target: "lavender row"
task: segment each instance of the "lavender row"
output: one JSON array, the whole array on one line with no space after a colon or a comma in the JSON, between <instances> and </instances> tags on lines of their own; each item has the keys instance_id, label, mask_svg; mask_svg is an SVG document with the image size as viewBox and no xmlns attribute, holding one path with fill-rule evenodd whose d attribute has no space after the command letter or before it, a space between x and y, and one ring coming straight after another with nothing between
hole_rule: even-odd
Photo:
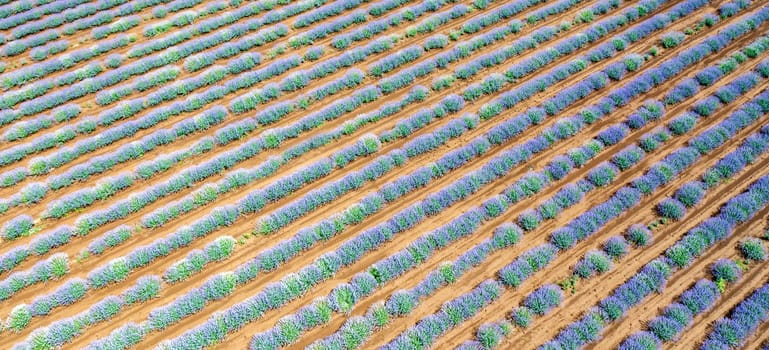
<instances>
[{"instance_id":1,"label":"lavender row","mask_svg":"<svg viewBox=\"0 0 769 350\"><path fill-rule=\"evenodd\" d=\"M88 189L66 196L72 202L62 201L57 201L50 203L46 215L60 215L71 211L78 207L83 207L91 204L95 200L109 197L132 182L134 178L150 175L149 172L153 171L157 172L162 171L171 165L186 158L206 151L213 147L213 141L209 138L205 138L190 149L176 152L170 155L164 155L153 161L145 162L138 167L136 175L116 179L119 186L114 186L108 181L103 188L97 191ZM8 271L28 257L32 253L39 256L48 253L51 249L65 244L78 233L69 226L62 226L54 230L40 235L27 245L19 246L0 256L1 271ZM106 233L92 242L87 249L92 254L100 254L107 248L112 247L121 243L130 237L130 230L120 227ZM34 183L28 186L36 190L34 201L39 201L47 192L46 184ZM26 200L23 188L21 199L13 199L14 202L29 202L30 198ZM146 167L151 167L147 171Z\"/></svg>"},{"instance_id":2,"label":"lavender row","mask_svg":"<svg viewBox=\"0 0 769 350\"><path fill-rule=\"evenodd\" d=\"M142 64L143 60L108 72L104 75L74 85L68 88L29 102L22 103L19 107L21 114L26 115L37 113L64 103L72 99L86 95L116 84L135 74L139 74L167 64L159 65L165 60L161 58L148 65ZM144 104L138 104L143 101L135 99L125 102L135 104L127 112L134 114L146 108L171 99L181 93L178 86L173 85L166 89L150 95L145 98L148 103ZM257 39L244 44L248 47L261 43L272 41L285 33L279 30L283 27L278 27L275 32L271 31L258 32L252 36ZM218 96L227 93L226 88L219 86L215 86L197 98L207 100L214 100L222 97ZM195 82L199 85L211 84L224 77L219 75L218 79L211 81L204 80L200 77L191 78L187 80ZM193 110L201 102L193 101L188 108ZM125 117L125 112L113 118ZM172 62L179 59L168 57L166 59L172 59ZM102 115L108 112L114 113L114 111L105 111Z\"/></svg>"},{"instance_id":3,"label":"lavender row","mask_svg":"<svg viewBox=\"0 0 769 350\"><path fill-rule=\"evenodd\" d=\"M412 37L418 34L426 34L435 31L440 26L448 23L452 20L463 16L470 11L470 8L462 4L453 6L451 9L430 16L424 19L419 24L406 28L406 37Z\"/></svg>"},{"instance_id":4,"label":"lavender row","mask_svg":"<svg viewBox=\"0 0 769 350\"><path fill-rule=\"evenodd\" d=\"M179 14L168 20L148 25L144 29L142 34L146 37L153 37L162 33L166 32L173 27L183 27L191 24L199 20L228 8L229 5L224 1L219 1L208 4L206 8L199 11L186 11ZM156 18L162 18L167 15L167 11L165 7L158 7L153 9L153 13Z\"/></svg>"},{"instance_id":5,"label":"lavender row","mask_svg":"<svg viewBox=\"0 0 769 350\"><path fill-rule=\"evenodd\" d=\"M31 9L36 5L30 0L20 0L22 1L17 1L12 4L5 5L7 4L7 2L3 4L0 8L0 18L6 18L14 14L26 11Z\"/></svg>"},{"instance_id":6,"label":"lavender row","mask_svg":"<svg viewBox=\"0 0 769 350\"><path fill-rule=\"evenodd\" d=\"M365 26L336 36L331 41L331 46L337 49L342 50L348 48L353 42L362 41L368 39L372 36L385 32L388 28L396 26L405 21L413 21L421 16L428 11L433 12L438 10L448 3L447 1L422 1L422 3L407 7L383 19L368 21ZM369 6L369 14L376 13L378 17L407 2L405 1L390 1L389 0L375 3ZM307 44L302 42L297 42L296 45Z\"/></svg>"},{"instance_id":7,"label":"lavender row","mask_svg":"<svg viewBox=\"0 0 769 350\"><path fill-rule=\"evenodd\" d=\"M357 10L349 14L335 19L329 22L320 24L317 26L289 39L289 45L293 48L298 48L304 45L310 45L314 42L324 38L333 33L342 31L352 25L366 22L367 18L367 13L363 10Z\"/></svg>"},{"instance_id":8,"label":"lavender row","mask_svg":"<svg viewBox=\"0 0 769 350\"><path fill-rule=\"evenodd\" d=\"M422 319L414 326L403 332L396 338L381 348L384 349L399 349L406 348L415 341L428 347L438 336L447 332L473 316L499 298L503 288L497 280L486 280L469 292L459 296L443 304L441 310ZM544 289L543 293L548 293L550 289Z\"/></svg>"},{"instance_id":9,"label":"lavender row","mask_svg":"<svg viewBox=\"0 0 769 350\"><path fill-rule=\"evenodd\" d=\"M510 79L519 79L523 76L537 70L547 64L553 62L559 57L570 54L578 48L598 40L615 30L620 28L622 24L639 19L637 8L631 8L618 15L613 16L591 26L587 29L560 42L556 46L538 53L533 56L515 64L506 70L505 75ZM553 29L544 29L527 37L516 40L513 44L480 57L476 60L455 68L454 75L460 78L466 79L474 75L484 67L488 68L501 63L506 59L519 54L525 48L550 39L555 33ZM614 52L622 50L625 46L603 45L588 52L587 57L593 62L610 57ZM663 1L651 0L642 2L639 6L644 9L649 14L665 2ZM470 86L467 91L477 90L477 86ZM672 11L668 17L677 15L678 11ZM592 54L597 51L602 51L601 55ZM620 36L614 40L622 40ZM642 23L648 23L651 19Z\"/></svg>"},{"instance_id":10,"label":"lavender row","mask_svg":"<svg viewBox=\"0 0 769 350\"><path fill-rule=\"evenodd\" d=\"M31 20L39 19L43 16L51 14L56 14L63 11L77 6L86 2L83 0L67 1L69 0L58 0L45 5L34 8L24 3L20 3L17 8L13 4L3 7L7 9L15 8L15 11L4 12L6 14L0 22L0 29L8 29L18 25L23 24ZM18 39L18 37L13 37L14 39Z\"/></svg>"},{"instance_id":11,"label":"lavender row","mask_svg":"<svg viewBox=\"0 0 769 350\"><path fill-rule=\"evenodd\" d=\"M231 255L235 245L235 239L230 236L220 236L206 246L202 249L194 250L187 254L185 258L175 263L164 272L163 279L165 282L170 284L185 280L194 274L199 273L208 264L226 259Z\"/></svg>"},{"instance_id":12,"label":"lavender row","mask_svg":"<svg viewBox=\"0 0 769 350\"><path fill-rule=\"evenodd\" d=\"M260 89L235 97L230 103L230 111L237 114L241 114L251 110L256 109L259 105L271 100L276 99L284 92L289 92L301 89L309 85L312 80L308 72L303 70L292 73L277 84L268 84ZM329 82L310 91L297 99L302 107L309 107L310 103L318 101L345 88L353 88L361 84L365 75L361 70L353 68L347 71L344 76Z\"/></svg>"},{"instance_id":13,"label":"lavender row","mask_svg":"<svg viewBox=\"0 0 769 350\"><path fill-rule=\"evenodd\" d=\"M16 206L25 203L36 202L43 198L49 190L56 190L70 185L77 181L83 181L92 175L111 169L114 165L131 159L140 157L146 152L191 133L204 130L222 121L225 115L223 109L215 108L193 118L177 123L170 129L162 129L144 137L138 142L124 146L112 153L92 158L87 163L76 166L64 173L56 176L43 183L33 183L22 189L20 194L15 195L4 202L4 210L11 206ZM56 217L61 217L75 210L91 204L96 200L108 198L117 192L129 186L142 175L135 173L125 173L104 182L102 187L91 188L74 192L57 201L49 203L45 216ZM171 155L170 160L179 161L187 157L207 151L213 146L212 140L204 138L188 150ZM34 201L25 200L25 191L35 191ZM18 182L24 173L16 170L10 170ZM165 162L170 158L162 158L158 161ZM146 169L142 172L147 173Z\"/></svg>"},{"instance_id":14,"label":"lavender row","mask_svg":"<svg viewBox=\"0 0 769 350\"><path fill-rule=\"evenodd\" d=\"M137 15L122 18L107 25L99 27L94 28L91 35L93 39L97 39L98 40L103 39L112 34L124 32L134 27L138 26L142 19Z\"/></svg>"},{"instance_id":15,"label":"lavender row","mask_svg":"<svg viewBox=\"0 0 769 350\"><path fill-rule=\"evenodd\" d=\"M261 0L249 6L244 6L212 18L202 21L190 29L181 30L165 37L132 47L127 56L133 58L138 58L176 45L190 39L194 36L214 32L218 29L270 9L275 5L270 0ZM246 31L252 31L260 28L264 25L276 23L299 13L305 12L323 4L327 0L303 0L282 8L272 10L260 18L245 20L243 24L245 27L238 25L233 28L233 32L229 33L221 40L215 40L224 43L235 37L244 35ZM212 36L213 39L220 36Z\"/></svg>"},{"instance_id":16,"label":"lavender row","mask_svg":"<svg viewBox=\"0 0 769 350\"><path fill-rule=\"evenodd\" d=\"M139 157L161 145L168 144L188 135L205 130L224 121L226 117L226 112L222 106L215 106L191 118L178 122L169 128L156 130L136 142L122 146L110 153L91 158L87 162L74 166L63 173L52 177L47 181L52 189L58 189L69 185L76 181L84 181L94 174L100 173L110 169L115 165ZM71 159L80 154L96 149L98 146L88 142L76 149L72 154L65 154L61 157L45 159L38 158L31 160L30 173L34 175L46 173L55 167L60 166L62 162ZM140 123L148 121L139 119L137 125L130 123L121 125L129 136L139 129L148 128ZM151 120L151 125L157 124L161 120ZM61 152L70 151L62 149Z\"/></svg>"},{"instance_id":17,"label":"lavender row","mask_svg":"<svg viewBox=\"0 0 769 350\"><path fill-rule=\"evenodd\" d=\"M58 320L45 327L34 329L24 342L18 343L12 348L18 350L24 350L42 348L54 348L63 346L77 336L82 334L90 327L108 321L121 312L127 306L144 302L153 298L157 297L162 287L159 277L152 275L147 275L138 279L135 285L131 286L119 295L111 295L104 298L91 305L88 309L73 316ZM130 339L135 334L131 332L122 333L122 337Z\"/></svg>"},{"instance_id":18,"label":"lavender row","mask_svg":"<svg viewBox=\"0 0 769 350\"><path fill-rule=\"evenodd\" d=\"M338 15L346 10L352 9L364 2L360 0L347 0L339 2L335 2L321 6L307 13L297 17L291 26L295 29L303 28L332 16Z\"/></svg>"},{"instance_id":19,"label":"lavender row","mask_svg":"<svg viewBox=\"0 0 769 350\"><path fill-rule=\"evenodd\" d=\"M2 281L0 281L0 300L6 300L21 290L36 284L46 282L50 280L56 280L62 277L68 272L69 266L69 260L66 254L60 253L53 255L47 259L39 262L32 266L29 270L25 271L15 272Z\"/></svg>"},{"instance_id":20,"label":"lavender row","mask_svg":"<svg viewBox=\"0 0 769 350\"><path fill-rule=\"evenodd\" d=\"M372 63L368 67L368 74L379 78L385 73L392 71L401 66L414 61L421 57L425 50L420 46L416 45L412 45L412 46L405 48Z\"/></svg>"},{"instance_id":21,"label":"lavender row","mask_svg":"<svg viewBox=\"0 0 769 350\"><path fill-rule=\"evenodd\" d=\"M182 199L157 209L142 217L141 226L148 228L160 227L170 220L178 217L192 210L216 200L220 194L226 193L235 188L244 186L250 182L273 174L286 162L276 159L271 159L266 162L252 169L240 171L232 176L233 180L237 180L237 187L227 182L216 185L207 185ZM238 203L239 211L244 214L259 211L266 204L282 198L297 188L291 187L301 185L295 181L289 181L282 184L278 181L272 190L271 187L250 192ZM364 136L359 142L345 148L343 152L348 152L354 158L367 155L376 151L379 147L378 143L365 142L371 137ZM322 175L330 174L333 159L322 159L319 163L323 165ZM311 182L323 176L306 176L305 182Z\"/></svg>"},{"instance_id":22,"label":"lavender row","mask_svg":"<svg viewBox=\"0 0 769 350\"><path fill-rule=\"evenodd\" d=\"M81 112L81 108L75 104L69 104L58 108L50 115L41 115L31 120L19 122L8 128L3 134L3 139L9 142L15 141L26 138L30 135L36 133L37 131L51 127L54 123L59 124L77 117ZM17 160L18 156L15 156L16 152L7 152L3 153L3 158L0 163L7 164ZM9 98L13 95L9 93Z\"/></svg>"},{"instance_id":23,"label":"lavender row","mask_svg":"<svg viewBox=\"0 0 769 350\"><path fill-rule=\"evenodd\" d=\"M175 48L172 53L170 52L146 58L139 62L136 62L124 68L118 73L114 73L110 79L124 79L127 77L119 78L129 72L129 76L135 74L130 72L137 72L142 73L154 68L160 67L175 62L196 52L202 51L217 44L228 41L236 37L244 35L250 28L241 28L237 32L217 33L208 37L197 39L190 43L185 44ZM242 9L237 13L244 12L248 13L258 10L260 6L249 6ZM44 72L42 76L51 72L60 70L62 67L51 67ZM258 35L254 37L256 40L253 44L263 43L262 35ZM164 48L177 44L178 42L162 47ZM148 1L159 1L157 0L140 0L141 2ZM129 58L133 56L129 52ZM24 80L27 80L35 77L30 77ZM19 82L14 82L10 84L16 84ZM275 31L271 30L264 33ZM125 5L131 5L130 3Z\"/></svg>"},{"instance_id":24,"label":"lavender row","mask_svg":"<svg viewBox=\"0 0 769 350\"><path fill-rule=\"evenodd\" d=\"M499 64L510 58L517 56L529 49L535 48L553 38L557 31L556 27L550 26L543 26L526 36L516 39L510 44L494 51L483 55L467 63L458 66L453 70L453 75L460 79L467 80L474 76L484 68L489 68ZM469 53L470 49L473 51L494 42L490 40L487 42L474 41L469 48L463 47L458 45L451 51L439 54L440 58L446 61L446 63L454 61L458 58L465 56ZM519 22L514 21L509 24L514 28L518 28ZM495 33L488 33L492 39L496 39ZM474 89L476 85L472 85L472 87L468 87L465 91Z\"/></svg>"},{"instance_id":25,"label":"lavender row","mask_svg":"<svg viewBox=\"0 0 769 350\"><path fill-rule=\"evenodd\" d=\"M44 80L33 83L24 88L14 91L7 92L0 96L0 109L8 109L21 102L38 97L48 92L54 87L54 83L49 80Z\"/></svg>"},{"instance_id":26,"label":"lavender row","mask_svg":"<svg viewBox=\"0 0 769 350\"><path fill-rule=\"evenodd\" d=\"M20 25L11 31L11 36L15 38L20 38L27 35L36 33L45 29L57 27L65 23L70 23L63 27L62 32L67 35L72 35L77 31L96 26L108 23L116 17L120 17L132 14L142 9L162 2L162 0L134 0L130 2L110 0L100 0L95 4L85 3L61 14L57 14L32 22ZM13 23L0 22L0 28L22 24L13 20L9 16L8 20ZM105 11L117 5L117 9L110 11ZM60 0L57 2L74 2L71 0ZM81 0L75 0L74 3L81 3Z\"/></svg>"},{"instance_id":27,"label":"lavender row","mask_svg":"<svg viewBox=\"0 0 769 350\"><path fill-rule=\"evenodd\" d=\"M126 35L120 35L115 38L98 43L93 47L80 49L70 53L65 57L57 57L47 61L26 66L1 76L2 85L6 90L16 86L21 86L37 79L42 78L51 73L63 70L73 66L79 62L86 61L117 48L125 47L131 42L130 37ZM8 117L2 117L3 125L9 122ZM21 116L17 111L17 116L11 120L15 119Z\"/></svg>"},{"instance_id":28,"label":"lavender row","mask_svg":"<svg viewBox=\"0 0 769 350\"><path fill-rule=\"evenodd\" d=\"M519 0L512 2L503 4L499 7L485 13L481 16L469 19L462 24L461 29L464 34L473 34L500 21L511 17L519 13L528 8L532 7L541 3L541 1L535 0Z\"/></svg>"},{"instance_id":29,"label":"lavender row","mask_svg":"<svg viewBox=\"0 0 769 350\"><path fill-rule=\"evenodd\" d=\"M192 95L187 100L188 104L179 102L167 107L157 108L145 116L105 130L100 133L89 138L80 140L73 145L61 148L59 153L32 159L29 164L30 174L35 175L41 175L70 162L83 154L89 153L113 143L121 139L134 135L137 131L150 128L162 121L166 120L170 117L185 112L189 112L202 107L200 100L206 96ZM199 125L204 129L223 120L226 112L223 108L215 106L201 113L203 123L209 126ZM28 150L29 145L22 145L8 151L22 153L14 158L21 158L32 151L39 151L38 149ZM190 124L196 124L182 121L176 124L174 132L180 136L187 134L184 130ZM106 125L109 121L97 120L96 124ZM112 114L108 118L118 118L121 116ZM132 111L125 108L123 113L129 113ZM152 135L161 135L159 130ZM128 107L132 105L122 105L118 107ZM88 119L88 123L93 124L93 120ZM43 135L43 140L49 135ZM35 146L34 140L31 146ZM210 122L205 123L206 119Z\"/></svg>"},{"instance_id":30,"label":"lavender row","mask_svg":"<svg viewBox=\"0 0 769 350\"><path fill-rule=\"evenodd\" d=\"M363 317L350 317L339 330L330 336L312 343L309 349L320 349L330 347L338 347L352 349L359 348L375 331L386 326L393 318L409 314L422 298L429 296L441 287L454 283L472 267L480 265L492 252L516 244L524 232L514 224L499 226L494 232L491 239L486 239L458 257L455 261L442 263L413 288L409 290L399 290L393 293L387 301L373 304ZM336 310L349 310L353 304L345 300L343 292L348 291L354 301L371 294L377 286L375 277L359 274L353 278L351 285L342 285L334 289L334 294L329 297ZM274 328L254 336L251 343L252 350L262 344L267 344L264 348L277 348L279 344L287 342L270 333L279 332L286 326L279 321ZM483 213L472 211L451 222L447 227L453 227L460 232L468 228L475 232L478 228ZM290 320L291 316L286 316L282 320ZM302 327L305 331L310 327Z\"/></svg>"},{"instance_id":31,"label":"lavender row","mask_svg":"<svg viewBox=\"0 0 769 350\"><path fill-rule=\"evenodd\" d=\"M703 188L702 193L697 193L697 200L698 202L707 191L713 188L720 183L728 179L738 172L742 170L755 159L759 157L769 149L769 127L765 126L760 132L748 136L738 148L728 154L711 167L703 174L703 178L710 179L710 181L700 183ZM701 249L697 249L688 241L682 241L682 243L676 244L667 249L665 254L672 264L678 267L683 268L691 264L694 259L702 253ZM729 214L736 218L741 217L742 213L734 212ZM684 208L681 216L685 215L685 210ZM681 189L686 188L684 184ZM671 200L669 198L662 201Z\"/></svg>"},{"instance_id":32,"label":"lavender row","mask_svg":"<svg viewBox=\"0 0 769 350\"><path fill-rule=\"evenodd\" d=\"M143 76L137 77L132 84L98 92L96 96L96 101L97 105L104 106L120 100L134 92L134 91L141 92L156 86L164 85L169 82L174 80L178 75L180 71L177 67L172 66L158 71L149 73Z\"/></svg>"},{"instance_id":33,"label":"lavender row","mask_svg":"<svg viewBox=\"0 0 769 350\"><path fill-rule=\"evenodd\" d=\"M5 44L2 51L3 56L15 56L24 52L28 49L40 46L52 41L60 38L59 32L54 30L50 30L29 37L27 38L11 41Z\"/></svg>"},{"instance_id":34,"label":"lavender row","mask_svg":"<svg viewBox=\"0 0 769 350\"><path fill-rule=\"evenodd\" d=\"M133 184L134 178L128 171L123 173L110 177L105 178L89 187L76 191L71 192L59 199L50 202L42 216L45 218L61 218L72 212L91 205L95 202L105 200L120 191L125 189Z\"/></svg>"},{"instance_id":35,"label":"lavender row","mask_svg":"<svg viewBox=\"0 0 769 350\"><path fill-rule=\"evenodd\" d=\"M33 317L47 315L53 309L60 307L69 305L84 297L88 289L87 281L78 278L69 280L50 294L41 296L34 299L31 304L20 304L14 307L10 313L6 321L5 328L18 332L25 328L29 323Z\"/></svg>"}]
</instances>

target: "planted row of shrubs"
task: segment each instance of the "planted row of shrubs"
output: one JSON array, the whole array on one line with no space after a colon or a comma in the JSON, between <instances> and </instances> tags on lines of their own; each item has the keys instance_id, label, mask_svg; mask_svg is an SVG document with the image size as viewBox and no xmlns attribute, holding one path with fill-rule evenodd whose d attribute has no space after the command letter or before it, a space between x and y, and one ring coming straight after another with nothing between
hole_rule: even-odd
<instances>
[{"instance_id":1,"label":"planted row of shrubs","mask_svg":"<svg viewBox=\"0 0 769 350\"><path fill-rule=\"evenodd\" d=\"M274 10L275 2L271 0L260 0L233 10L202 21L192 27L175 31L171 34L144 44L140 44L132 47L128 54L129 57L136 58L175 46L196 36L214 32L214 34L207 37L204 41L226 42L236 37L244 35L248 31L254 31L265 25L276 23L300 13L308 11L324 4L327 0L313 0L297 2ZM223 36L216 34L216 30L239 21L244 20L244 27L232 27L233 31ZM253 16L271 9L260 18L247 19L247 17Z\"/></svg>"},{"instance_id":2,"label":"planted row of shrubs","mask_svg":"<svg viewBox=\"0 0 769 350\"><path fill-rule=\"evenodd\" d=\"M437 1L430 1L422 1L421 3L409 6L385 18L366 22L362 27L335 36L331 41L331 46L337 49L342 50L347 48L354 42L366 40L373 36L384 32L390 28L400 25L404 21L412 22L427 12L435 12L450 2L441 0ZM374 11L380 16L389 11L405 3L407 1L390 1L388 0L375 3L369 6L369 14Z\"/></svg>"},{"instance_id":3,"label":"planted row of shrubs","mask_svg":"<svg viewBox=\"0 0 769 350\"><path fill-rule=\"evenodd\" d=\"M122 18L116 21L112 22L108 25L97 27L93 29L91 34L92 38L98 40L103 39L112 34L123 32L127 31L132 28L138 26L141 21L141 17L135 15Z\"/></svg>"},{"instance_id":4,"label":"planted row of shrubs","mask_svg":"<svg viewBox=\"0 0 769 350\"><path fill-rule=\"evenodd\" d=\"M21 86L31 82L37 79L44 78L49 74L67 69L80 62L86 61L115 49L127 46L131 41L130 37L126 35L120 35L114 38L100 42L94 46L73 51L63 56L50 59L46 61L25 66L0 76L0 82L5 89L9 89L17 86ZM2 118L2 124L6 124L16 118L9 120ZM21 116L17 111L17 118Z\"/></svg>"},{"instance_id":5,"label":"planted row of shrubs","mask_svg":"<svg viewBox=\"0 0 769 350\"><path fill-rule=\"evenodd\" d=\"M46 15L56 15L65 10L70 9L86 2L82 0L76 0L72 1L57 1L39 6L32 6L28 2L16 3L4 6L2 20L0 20L0 29L5 30L24 24L29 21L39 19ZM77 18L78 11L71 11L64 12L66 18L70 19ZM14 36L13 39L18 39L19 37ZM61 15L56 16L60 17Z\"/></svg>"},{"instance_id":6,"label":"planted row of shrubs","mask_svg":"<svg viewBox=\"0 0 769 350\"><path fill-rule=\"evenodd\" d=\"M7 57L19 55L29 49L41 46L47 43L60 38L59 32L55 30L50 30L38 34L27 37L27 38L15 40L5 43L2 50L2 55Z\"/></svg>"},{"instance_id":7,"label":"planted row of shrubs","mask_svg":"<svg viewBox=\"0 0 769 350\"><path fill-rule=\"evenodd\" d=\"M25 348L54 348L63 346L70 342L76 337L83 334L88 328L110 320L123 311L125 307L152 299L157 297L162 287L160 278L153 275L139 277L136 283L119 295L110 295L94 303L87 309L73 316L57 320L46 327L35 328L24 341L16 345ZM136 338L136 333L141 331L135 328L121 330L120 340L125 342Z\"/></svg>"},{"instance_id":8,"label":"planted row of shrubs","mask_svg":"<svg viewBox=\"0 0 769 350\"><path fill-rule=\"evenodd\" d=\"M33 22L20 21L10 18L0 21L0 27L4 28L8 26L19 26L11 31L11 36L15 38L20 38L27 35L36 33L45 29L58 27L65 23L69 23L62 28L62 32L67 35L73 35L78 31L109 23L116 17L122 17L130 15L140 11L145 8L164 2L169 0L133 0L129 2L118 0L99 0L95 4L85 3L81 0L73 1L78 4L83 4L60 14L55 14ZM57 1L53 3L61 3L72 2L71 1ZM117 6L114 10L107 10ZM7 20L12 23L6 23Z\"/></svg>"},{"instance_id":9,"label":"planted row of shrubs","mask_svg":"<svg viewBox=\"0 0 769 350\"><path fill-rule=\"evenodd\" d=\"M191 251L185 258L176 262L165 271L163 275L163 280L167 283L171 284L182 281L199 272L208 264L226 259L230 256L235 246L235 239L230 236L220 236L203 248Z\"/></svg>"},{"instance_id":10,"label":"planted row of shrubs","mask_svg":"<svg viewBox=\"0 0 769 350\"><path fill-rule=\"evenodd\" d=\"M63 253L59 253L53 255L47 259L37 263L27 270L13 273L0 282L0 300L6 300L18 292L23 289L39 283L44 283L50 280L56 280L62 277L68 272L69 266L69 260L67 255Z\"/></svg>"},{"instance_id":11,"label":"planted row of shrubs","mask_svg":"<svg viewBox=\"0 0 769 350\"><path fill-rule=\"evenodd\" d=\"M69 104L58 108L50 115L41 115L31 120L22 121L14 124L8 128L3 134L3 140L10 142L26 138L40 130L48 128L55 124L63 123L76 117L80 114L81 108L75 104ZM0 163L5 164L9 164L18 159L21 154L15 147L0 153ZM18 150L25 148L21 146Z\"/></svg>"},{"instance_id":12,"label":"planted row of shrubs","mask_svg":"<svg viewBox=\"0 0 769 350\"><path fill-rule=\"evenodd\" d=\"M162 86L175 79L178 75L180 71L177 67L173 66L157 71L148 73L135 79L132 84L119 86L120 87L98 92L95 100L98 105L104 106L120 100L134 92L141 92L156 86Z\"/></svg>"}]
</instances>

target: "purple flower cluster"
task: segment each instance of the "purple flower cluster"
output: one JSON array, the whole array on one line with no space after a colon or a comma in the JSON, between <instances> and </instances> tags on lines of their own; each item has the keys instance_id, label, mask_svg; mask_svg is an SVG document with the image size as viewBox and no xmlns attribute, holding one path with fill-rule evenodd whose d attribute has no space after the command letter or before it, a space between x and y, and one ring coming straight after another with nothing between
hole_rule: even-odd
<instances>
[{"instance_id":1,"label":"purple flower cluster","mask_svg":"<svg viewBox=\"0 0 769 350\"><path fill-rule=\"evenodd\" d=\"M524 299L524 305L534 313L541 316L546 314L554 308L558 306L563 300L563 294L561 288L553 284L547 284L535 290Z\"/></svg>"},{"instance_id":2,"label":"purple flower cluster","mask_svg":"<svg viewBox=\"0 0 769 350\"><path fill-rule=\"evenodd\" d=\"M162 286L160 278L154 275L145 275L138 279L135 285L127 289L122 293L121 297L126 305L130 305L136 303L140 303L156 297L159 293Z\"/></svg>"},{"instance_id":3,"label":"purple flower cluster","mask_svg":"<svg viewBox=\"0 0 769 350\"><path fill-rule=\"evenodd\" d=\"M619 345L619 349L624 350L654 349L662 349L662 343L655 334L647 331L640 331L642 332L637 332L628 337L628 338Z\"/></svg>"},{"instance_id":4,"label":"purple flower cluster","mask_svg":"<svg viewBox=\"0 0 769 350\"><path fill-rule=\"evenodd\" d=\"M710 272L713 277L714 281L723 281L728 283L732 283L738 281L742 276L742 270L737 264L734 260L722 258L723 259L719 259L710 266Z\"/></svg>"},{"instance_id":5,"label":"purple flower cluster","mask_svg":"<svg viewBox=\"0 0 769 350\"><path fill-rule=\"evenodd\" d=\"M618 152L613 156L611 162L615 165L622 171L624 171L636 164L644 158L646 154L641 148L636 145L629 145Z\"/></svg>"},{"instance_id":6,"label":"purple flower cluster","mask_svg":"<svg viewBox=\"0 0 769 350\"><path fill-rule=\"evenodd\" d=\"M679 220L683 218L686 214L686 208L684 204L677 200L672 198L665 198L658 204L656 210L662 217L674 220Z\"/></svg>"},{"instance_id":7,"label":"purple flower cluster","mask_svg":"<svg viewBox=\"0 0 769 350\"><path fill-rule=\"evenodd\" d=\"M33 228L34 224L33 219L30 215L22 214L11 219L4 223L0 231L0 236L4 240L8 241L13 240L26 234Z\"/></svg>"},{"instance_id":8,"label":"purple flower cluster","mask_svg":"<svg viewBox=\"0 0 769 350\"><path fill-rule=\"evenodd\" d=\"M589 171L586 177L591 183L598 187L606 186L614 180L620 171L616 166L608 162L602 162Z\"/></svg>"}]
</instances>

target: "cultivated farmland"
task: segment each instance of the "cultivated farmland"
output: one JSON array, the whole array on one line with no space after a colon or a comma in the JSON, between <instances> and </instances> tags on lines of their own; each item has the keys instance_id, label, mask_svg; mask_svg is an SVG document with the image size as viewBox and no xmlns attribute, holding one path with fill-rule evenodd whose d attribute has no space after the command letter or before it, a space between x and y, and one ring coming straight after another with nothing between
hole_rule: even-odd
<instances>
[{"instance_id":1,"label":"cultivated farmland","mask_svg":"<svg viewBox=\"0 0 769 350\"><path fill-rule=\"evenodd\" d=\"M0 0L0 349L448 349L724 349L769 347L769 79L769 5L766 1L720 0L255 0Z\"/></svg>"}]
</instances>

